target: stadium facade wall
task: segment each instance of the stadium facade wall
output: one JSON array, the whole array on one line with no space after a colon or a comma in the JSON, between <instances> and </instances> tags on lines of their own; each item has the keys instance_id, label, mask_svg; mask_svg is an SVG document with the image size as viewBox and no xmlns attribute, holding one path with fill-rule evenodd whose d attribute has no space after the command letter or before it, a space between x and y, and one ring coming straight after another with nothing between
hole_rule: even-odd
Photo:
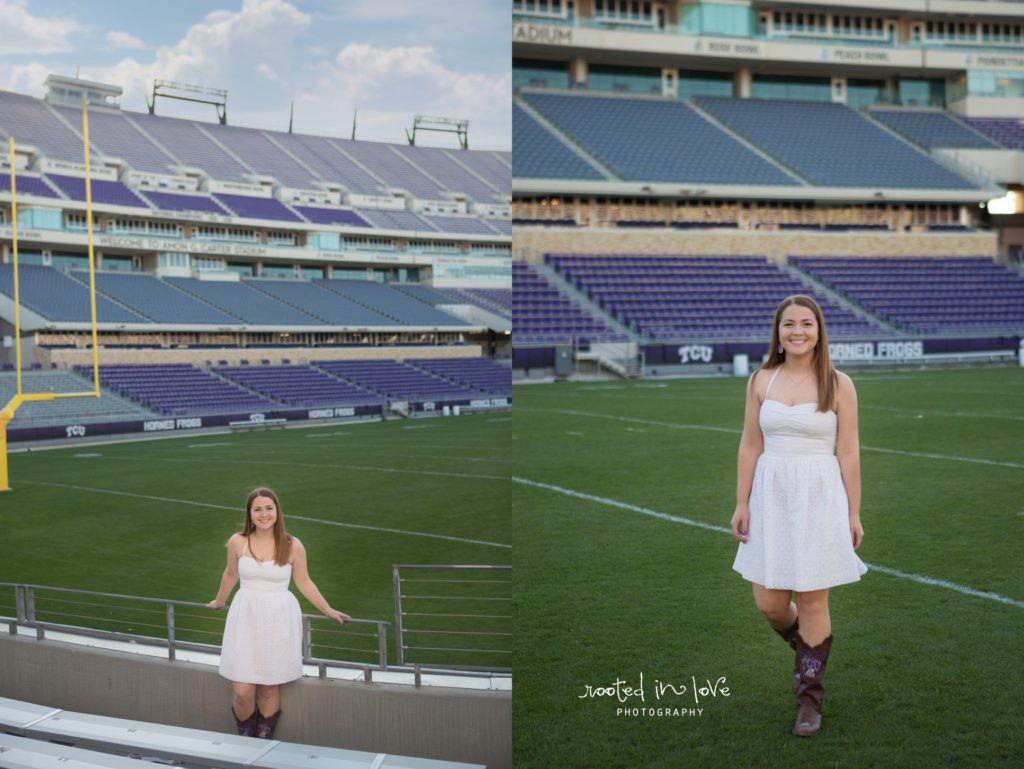
<instances>
[{"instance_id":1,"label":"stadium facade wall","mask_svg":"<svg viewBox=\"0 0 1024 769\"><path fill-rule=\"evenodd\" d=\"M128 348L124 349L103 348L101 352L101 365L130 364L159 364L186 363L201 367L210 362L226 361L228 365L242 365L243 360L256 365L267 359L272 364L282 364L286 358L291 364L305 365L314 360L403 360L409 358L481 358L481 348L476 345L459 346L333 347L217 348L177 349ZM69 368L76 365L92 365L92 349L48 348L34 347L32 360L48 370L54 364L59 368Z\"/></svg>"},{"instance_id":2,"label":"stadium facade wall","mask_svg":"<svg viewBox=\"0 0 1024 769\"><path fill-rule=\"evenodd\" d=\"M536 227L515 227L513 237L513 250L517 258L533 263L542 262L544 253L645 254L682 253L693 255L764 255L774 262L785 263L787 256L972 256L996 254L999 247L997 234L989 232L949 233L893 233L871 232L825 233L789 232L700 231L656 230L628 231L609 229L563 229Z\"/></svg>"},{"instance_id":3,"label":"stadium facade wall","mask_svg":"<svg viewBox=\"0 0 1024 769\"><path fill-rule=\"evenodd\" d=\"M284 741L484 764L493 769L511 769L511 691L478 690L312 679L307 678L281 688L283 716L274 737ZM233 733L234 723L229 712L231 685L209 666L5 635L0 636L0 696L70 711Z\"/></svg>"}]
</instances>

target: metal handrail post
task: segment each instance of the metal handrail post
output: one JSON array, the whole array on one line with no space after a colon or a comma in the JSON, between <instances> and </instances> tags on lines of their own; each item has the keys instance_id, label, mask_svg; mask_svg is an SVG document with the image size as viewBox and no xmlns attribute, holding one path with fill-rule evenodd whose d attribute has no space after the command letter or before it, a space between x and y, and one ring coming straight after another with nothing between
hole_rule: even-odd
<instances>
[{"instance_id":1,"label":"metal handrail post","mask_svg":"<svg viewBox=\"0 0 1024 769\"><path fill-rule=\"evenodd\" d=\"M377 623L378 631L378 649L379 665L381 670L387 670L387 638L386 623L380 621Z\"/></svg>"},{"instance_id":2,"label":"metal handrail post","mask_svg":"<svg viewBox=\"0 0 1024 769\"><path fill-rule=\"evenodd\" d=\"M396 659L398 665L404 665L403 635L402 630L401 586L399 569L400 565L393 565L393 589L395 609Z\"/></svg>"},{"instance_id":3,"label":"metal handrail post","mask_svg":"<svg viewBox=\"0 0 1024 769\"><path fill-rule=\"evenodd\" d=\"M176 656L175 641L175 628L174 605L172 602L166 602L168 644L168 659L173 662Z\"/></svg>"},{"instance_id":4,"label":"metal handrail post","mask_svg":"<svg viewBox=\"0 0 1024 769\"><path fill-rule=\"evenodd\" d=\"M27 624L24 588L20 585L16 585L15 588L16 610L16 615L18 624Z\"/></svg>"},{"instance_id":5,"label":"metal handrail post","mask_svg":"<svg viewBox=\"0 0 1024 769\"><path fill-rule=\"evenodd\" d=\"M302 620L302 652L303 660L309 660L312 658L311 649L312 645L311 632L311 619L308 615L303 615Z\"/></svg>"},{"instance_id":6,"label":"metal handrail post","mask_svg":"<svg viewBox=\"0 0 1024 769\"><path fill-rule=\"evenodd\" d=\"M25 598L26 624L30 625L34 625L36 621L35 602L35 591L34 586L25 586Z\"/></svg>"}]
</instances>

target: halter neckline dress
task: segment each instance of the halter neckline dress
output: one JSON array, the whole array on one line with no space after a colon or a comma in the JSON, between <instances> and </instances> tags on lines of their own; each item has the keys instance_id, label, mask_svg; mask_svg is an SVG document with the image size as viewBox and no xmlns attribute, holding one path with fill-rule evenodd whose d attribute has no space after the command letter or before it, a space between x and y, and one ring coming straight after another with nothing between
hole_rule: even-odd
<instances>
[{"instance_id":1,"label":"halter neckline dress","mask_svg":"<svg viewBox=\"0 0 1024 769\"><path fill-rule=\"evenodd\" d=\"M247 542L237 564L241 584L230 606L226 622L219 666L220 675L234 682L268 685L285 683L302 677L301 642L301 612L298 601L288 589L292 573L292 564L281 566L272 561L260 562L252 556Z\"/></svg>"},{"instance_id":2,"label":"halter neckline dress","mask_svg":"<svg viewBox=\"0 0 1024 769\"><path fill-rule=\"evenodd\" d=\"M867 569L853 549L849 525L848 499L835 452L837 429L836 411L818 412L816 403L801 403L791 406L769 399L770 390L781 368L771 377L759 413L759 422L764 438L764 451L757 460L749 502L748 541L740 544L732 567L747 580L768 588L806 592L858 581Z\"/></svg>"}]
</instances>

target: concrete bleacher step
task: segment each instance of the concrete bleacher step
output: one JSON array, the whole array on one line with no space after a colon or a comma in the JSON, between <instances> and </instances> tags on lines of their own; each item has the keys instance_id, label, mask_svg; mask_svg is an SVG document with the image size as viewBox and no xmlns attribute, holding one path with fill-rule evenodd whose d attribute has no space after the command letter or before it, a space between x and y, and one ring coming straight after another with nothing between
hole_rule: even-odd
<instances>
[{"instance_id":1,"label":"concrete bleacher step","mask_svg":"<svg viewBox=\"0 0 1024 769\"><path fill-rule=\"evenodd\" d=\"M118 756L127 755L172 761L190 766L229 769L252 767L260 769L300 769L329 766L338 769L485 769L482 765L280 742L209 731L64 711L0 697L0 731L15 733L8 739L0 734L0 766L36 767L105 767L109 769L139 765L134 760ZM13 751L21 763L13 764L7 760Z\"/></svg>"},{"instance_id":2,"label":"concrete bleacher step","mask_svg":"<svg viewBox=\"0 0 1024 769\"><path fill-rule=\"evenodd\" d=\"M578 144L568 135L542 113L523 99L516 99L515 104L525 112L560 142L581 159L610 181L620 181L619 176L610 168Z\"/></svg>"},{"instance_id":3,"label":"concrete bleacher step","mask_svg":"<svg viewBox=\"0 0 1024 769\"><path fill-rule=\"evenodd\" d=\"M627 335L632 342L640 342L642 338L636 331L629 327L607 312L587 295L579 289L546 263L536 263L531 266L553 286L570 298L593 316L598 318L617 333Z\"/></svg>"}]
</instances>

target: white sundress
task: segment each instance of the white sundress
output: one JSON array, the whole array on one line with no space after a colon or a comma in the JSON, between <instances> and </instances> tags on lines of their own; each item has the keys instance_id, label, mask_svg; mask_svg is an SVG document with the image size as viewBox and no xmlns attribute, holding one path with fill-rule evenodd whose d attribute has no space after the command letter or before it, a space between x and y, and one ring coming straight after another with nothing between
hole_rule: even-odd
<instances>
[{"instance_id":1,"label":"white sundress","mask_svg":"<svg viewBox=\"0 0 1024 769\"><path fill-rule=\"evenodd\" d=\"M835 451L838 418L834 411L818 412L816 403L803 403L790 406L769 399L768 395L780 368L771 378L759 414L759 422L764 438L764 451L757 461L749 501L748 541L740 544L733 566L745 579L768 588L806 592L858 581L867 568L854 551L850 535L848 500Z\"/></svg>"},{"instance_id":2,"label":"white sundress","mask_svg":"<svg viewBox=\"0 0 1024 769\"><path fill-rule=\"evenodd\" d=\"M238 564L241 585L230 605L225 627L219 669L220 675L234 682L269 685L285 683L302 677L301 645L302 641L301 612L298 601L288 589L292 572L291 563L281 567L272 561L260 562L251 556L247 543Z\"/></svg>"}]
</instances>

